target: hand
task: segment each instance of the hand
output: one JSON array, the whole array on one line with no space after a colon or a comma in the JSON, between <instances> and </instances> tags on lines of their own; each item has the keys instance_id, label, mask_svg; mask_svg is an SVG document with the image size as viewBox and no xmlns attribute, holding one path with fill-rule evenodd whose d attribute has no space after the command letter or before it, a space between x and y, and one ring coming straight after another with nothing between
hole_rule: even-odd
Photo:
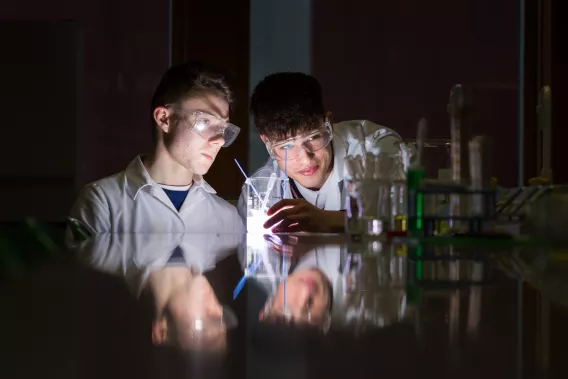
<instances>
[{"instance_id":1,"label":"hand","mask_svg":"<svg viewBox=\"0 0 568 379\"><path fill-rule=\"evenodd\" d=\"M291 256L295 259L301 259L305 254L314 249L314 246L302 242L301 236L295 235L281 235L267 234L263 236L267 243L272 250L282 255L287 256Z\"/></svg>"},{"instance_id":2,"label":"hand","mask_svg":"<svg viewBox=\"0 0 568 379\"><path fill-rule=\"evenodd\" d=\"M264 223L264 228L271 228L275 226L272 231L276 233L309 232L335 233L344 231L344 212L338 211L325 211L320 209L303 199L284 199L275 204L268 210L267 215L272 217Z\"/></svg>"}]
</instances>

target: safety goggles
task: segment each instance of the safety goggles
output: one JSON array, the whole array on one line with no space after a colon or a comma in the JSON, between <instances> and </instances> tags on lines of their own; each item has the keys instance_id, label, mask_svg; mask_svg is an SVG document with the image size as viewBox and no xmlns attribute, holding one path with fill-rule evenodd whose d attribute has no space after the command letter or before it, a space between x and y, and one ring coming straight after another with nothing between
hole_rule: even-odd
<instances>
[{"instance_id":1,"label":"safety goggles","mask_svg":"<svg viewBox=\"0 0 568 379\"><path fill-rule=\"evenodd\" d=\"M207 140L214 140L220 137L222 137L224 141L222 147L226 147L232 144L235 140L240 132L240 128L233 124L227 122L220 118L205 112L200 111L177 109L181 112L191 116L185 120L189 123L192 132Z\"/></svg>"},{"instance_id":2,"label":"safety goggles","mask_svg":"<svg viewBox=\"0 0 568 379\"><path fill-rule=\"evenodd\" d=\"M282 309L275 307L271 304L267 303L264 308L265 317L262 319L265 321L291 325L306 326L321 330L324 334L329 330L331 320L331 316L329 310L325 310L322 315L315 317L312 315L310 310L306 307L294 313L290 308L286 307Z\"/></svg>"},{"instance_id":3,"label":"safety goggles","mask_svg":"<svg viewBox=\"0 0 568 379\"><path fill-rule=\"evenodd\" d=\"M313 153L328 146L333 137L330 123L326 120L321 128L302 136L295 137L282 141L278 141L273 143L269 141L266 144L267 149L272 158L278 160L293 160L299 157L302 149L309 153Z\"/></svg>"}]
</instances>

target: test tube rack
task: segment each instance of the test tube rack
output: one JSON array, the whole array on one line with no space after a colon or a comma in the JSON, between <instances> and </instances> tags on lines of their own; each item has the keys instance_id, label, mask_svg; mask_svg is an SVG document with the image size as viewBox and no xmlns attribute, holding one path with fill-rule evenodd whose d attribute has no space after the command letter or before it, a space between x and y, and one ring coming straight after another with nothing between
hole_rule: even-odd
<instances>
[{"instance_id":1,"label":"test tube rack","mask_svg":"<svg viewBox=\"0 0 568 379\"><path fill-rule=\"evenodd\" d=\"M466 228L465 232L471 235L481 235L484 231L484 224L495 221L496 191L492 189L484 190L474 190L464 187L436 187L420 188L416 190L409 190L408 195L408 217L409 225L417 225L418 229L409 231L413 237L436 237L438 228L442 222L458 222ZM451 195L457 195L463 198L468 199L479 198L483 204L482 211L477 213L469 212L466 215L440 214L434 210L430 210L425 214L424 200L425 196L441 197L440 196L448 197Z\"/></svg>"}]
</instances>

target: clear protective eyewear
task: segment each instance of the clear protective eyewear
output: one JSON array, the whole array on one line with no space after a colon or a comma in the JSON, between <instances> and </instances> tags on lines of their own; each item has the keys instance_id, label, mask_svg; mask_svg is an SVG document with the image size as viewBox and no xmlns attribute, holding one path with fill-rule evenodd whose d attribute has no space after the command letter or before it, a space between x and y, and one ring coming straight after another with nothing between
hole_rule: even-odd
<instances>
[{"instance_id":1,"label":"clear protective eyewear","mask_svg":"<svg viewBox=\"0 0 568 379\"><path fill-rule=\"evenodd\" d=\"M188 110L180 109L181 112L188 114L195 118L192 120L186 120L190 123L192 132L207 140L213 140L220 137L224 138L224 143L221 147L227 147L235 141L240 132L240 128L233 124L229 123L218 117L202 111Z\"/></svg>"},{"instance_id":2,"label":"clear protective eyewear","mask_svg":"<svg viewBox=\"0 0 568 379\"><path fill-rule=\"evenodd\" d=\"M222 317L207 317L201 316L193 317L184 323L184 327L186 328L186 332L189 332L192 338L198 338L214 334L220 331L225 331L233 329L239 324L236 316L230 308L223 306L222 309Z\"/></svg>"},{"instance_id":3,"label":"clear protective eyewear","mask_svg":"<svg viewBox=\"0 0 568 379\"><path fill-rule=\"evenodd\" d=\"M326 120L323 126L315 131L305 135L291 138L286 140L272 143L269 140L266 145L269 154L276 160L293 160L298 158L302 149L309 153L313 153L328 146L333 137L330 123Z\"/></svg>"},{"instance_id":4,"label":"clear protective eyewear","mask_svg":"<svg viewBox=\"0 0 568 379\"><path fill-rule=\"evenodd\" d=\"M324 334L329 330L331 321L331 316L328 310L325 310L322 315L315 316L311 314L311 310L307 306L297 312L293 312L290 308L286 307L282 309L273 306L273 304L267 303L264 308L264 312L265 316L263 320L282 323L290 325L298 325L307 326L321 330Z\"/></svg>"}]
</instances>

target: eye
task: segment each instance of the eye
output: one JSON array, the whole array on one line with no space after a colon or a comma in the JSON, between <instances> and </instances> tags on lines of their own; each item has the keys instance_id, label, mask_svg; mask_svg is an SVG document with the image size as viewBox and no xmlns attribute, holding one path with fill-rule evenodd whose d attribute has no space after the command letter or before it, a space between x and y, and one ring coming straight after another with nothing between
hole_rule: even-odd
<instances>
[{"instance_id":1,"label":"eye","mask_svg":"<svg viewBox=\"0 0 568 379\"><path fill-rule=\"evenodd\" d=\"M279 149L282 150L286 150L290 149L293 145L292 143L287 143L289 144L286 144L279 146Z\"/></svg>"},{"instance_id":2,"label":"eye","mask_svg":"<svg viewBox=\"0 0 568 379\"><path fill-rule=\"evenodd\" d=\"M198 131L202 131L208 126L209 122L208 120L204 119L197 119L194 126Z\"/></svg>"},{"instance_id":3,"label":"eye","mask_svg":"<svg viewBox=\"0 0 568 379\"><path fill-rule=\"evenodd\" d=\"M308 141L314 141L322 138L322 135L320 134L316 134L318 135L314 135L310 137Z\"/></svg>"}]
</instances>

